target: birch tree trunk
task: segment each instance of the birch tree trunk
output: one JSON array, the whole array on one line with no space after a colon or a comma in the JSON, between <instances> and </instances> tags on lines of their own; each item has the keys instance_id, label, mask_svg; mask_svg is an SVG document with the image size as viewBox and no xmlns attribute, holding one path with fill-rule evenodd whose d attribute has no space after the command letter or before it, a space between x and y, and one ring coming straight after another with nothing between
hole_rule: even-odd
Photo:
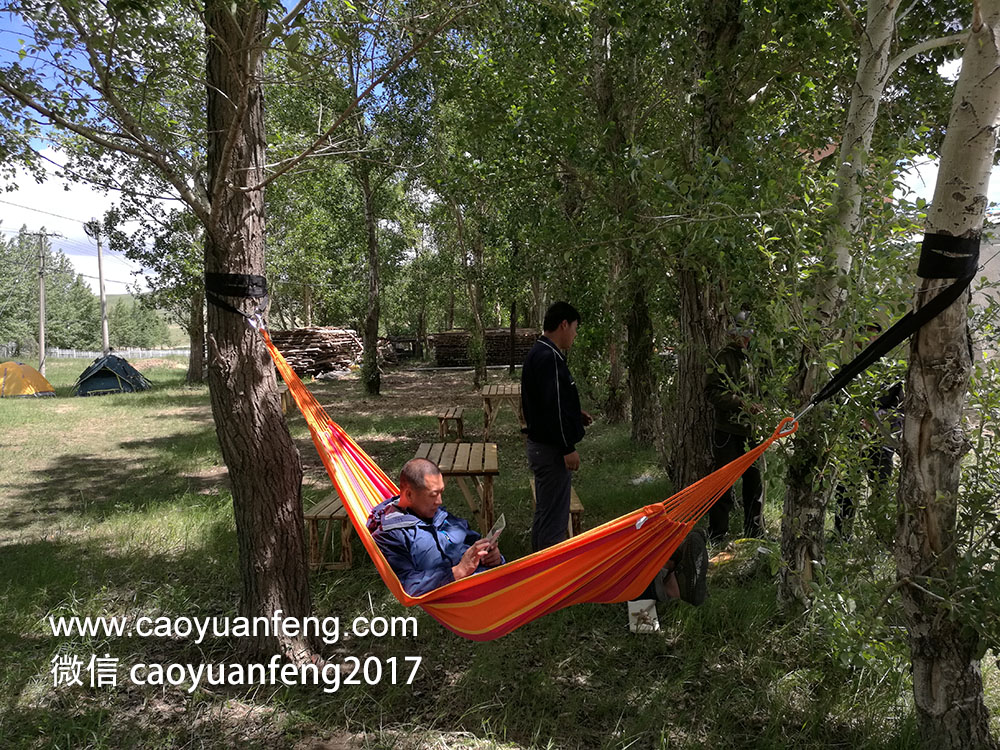
<instances>
[{"instance_id":1,"label":"birch tree trunk","mask_svg":"<svg viewBox=\"0 0 1000 750\"><path fill-rule=\"evenodd\" d=\"M231 478L242 586L238 613L249 618L281 613L278 618L302 618L311 613L300 491L302 474L297 451L287 430L278 399L274 371L260 336L240 316L211 304L207 312L211 350L209 377L212 407L222 454ZM263 62L257 43L265 33L266 13L250 2L231 7L225 0L211 0L205 7L205 27L211 31L207 47L208 98L207 103L209 194L214 197L205 250L205 272L264 275L264 191L251 188L262 181L265 162L264 104L261 85ZM262 632L239 642L242 657L253 661L278 652L297 662L309 656L313 644L307 638Z\"/></svg>"},{"instance_id":2,"label":"birch tree trunk","mask_svg":"<svg viewBox=\"0 0 1000 750\"><path fill-rule=\"evenodd\" d=\"M902 464L895 555L911 650L915 705L924 747L939 750L998 747L989 730L989 714L984 702L977 635L941 609L941 599L959 587L955 567L962 550L956 532L962 458L970 446L963 427L963 414L971 371L971 342L968 329L968 291L942 313L922 327L911 343L902 449ZM926 232L978 240L983 228L989 178L997 143L997 129L1000 118L1000 40L1000 0L983 0L977 3L942 152L932 208L928 213ZM916 307L925 304L953 279L922 279L916 292Z\"/></svg>"},{"instance_id":3,"label":"birch tree trunk","mask_svg":"<svg viewBox=\"0 0 1000 750\"><path fill-rule=\"evenodd\" d=\"M852 263L852 244L857 233L861 215L862 181L868 160L873 133L890 68L890 49L898 0L871 0L868 6L866 27L858 37L860 46L857 71L844 131L838 154L836 191L833 202L834 218L823 244L823 258L828 267L817 288L811 309L827 332L834 326L843 305L840 282L850 271ZM825 443L823 412L818 411L802 424L797 432L789 465L781 529L782 566L778 598L787 604L808 605L810 584L815 575L813 564L824 560L824 524L827 502L833 486L825 469L828 453ZM798 374L793 386L796 400L805 405L816 392L825 369L825 357L820 357L820 341L806 341L803 346Z\"/></svg>"}]
</instances>

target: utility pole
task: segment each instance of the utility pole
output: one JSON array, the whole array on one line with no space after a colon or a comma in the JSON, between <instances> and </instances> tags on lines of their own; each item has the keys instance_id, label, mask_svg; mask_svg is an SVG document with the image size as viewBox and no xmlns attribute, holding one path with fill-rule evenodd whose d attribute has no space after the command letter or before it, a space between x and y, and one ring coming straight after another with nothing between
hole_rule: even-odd
<instances>
[{"instance_id":1,"label":"utility pole","mask_svg":"<svg viewBox=\"0 0 1000 750\"><path fill-rule=\"evenodd\" d=\"M98 220L93 219L84 225L84 230L88 235L95 239L97 246L98 269L99 279L99 291L101 311L102 341L103 355L107 356L110 352L109 336L105 287L103 272L103 265L101 235L102 225Z\"/></svg>"},{"instance_id":2,"label":"utility pole","mask_svg":"<svg viewBox=\"0 0 1000 750\"><path fill-rule=\"evenodd\" d=\"M45 376L46 345L45 340L46 305L45 296L45 247L44 242L46 237L62 237L58 234L43 231L28 233L37 237L38 243L39 275L39 363L38 372Z\"/></svg>"},{"instance_id":3,"label":"utility pole","mask_svg":"<svg viewBox=\"0 0 1000 750\"><path fill-rule=\"evenodd\" d=\"M46 356L45 333L45 322L46 318L45 307L45 257L43 239L44 233L39 232L37 235L38 239L39 265L39 354L40 362L38 370L43 377L45 376L45 360Z\"/></svg>"}]
</instances>

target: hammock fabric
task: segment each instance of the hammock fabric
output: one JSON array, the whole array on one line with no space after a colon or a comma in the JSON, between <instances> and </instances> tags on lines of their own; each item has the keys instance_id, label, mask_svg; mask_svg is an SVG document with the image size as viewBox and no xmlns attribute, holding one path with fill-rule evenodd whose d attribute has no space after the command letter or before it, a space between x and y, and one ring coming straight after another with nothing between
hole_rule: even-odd
<instances>
[{"instance_id":1,"label":"hammock fabric","mask_svg":"<svg viewBox=\"0 0 1000 750\"><path fill-rule=\"evenodd\" d=\"M586 602L609 603L631 600L643 592L698 520L772 443L793 433L798 426L792 417L783 420L770 438L741 457L660 503L649 505L541 551L493 569L450 583L418 597L407 594L367 529L366 521L373 506L397 493L397 487L373 461L327 414L276 348L264 328L260 327L266 346L307 423L315 445L360 538L388 588L403 605L421 607L444 626L464 638L480 641L496 639L539 617L568 606Z\"/></svg>"}]
</instances>

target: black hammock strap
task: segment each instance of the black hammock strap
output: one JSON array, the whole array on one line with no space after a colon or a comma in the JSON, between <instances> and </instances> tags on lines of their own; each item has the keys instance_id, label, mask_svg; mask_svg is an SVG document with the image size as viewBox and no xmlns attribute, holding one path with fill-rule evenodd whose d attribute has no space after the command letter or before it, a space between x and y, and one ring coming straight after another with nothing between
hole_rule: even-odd
<instances>
[{"instance_id":1,"label":"black hammock strap","mask_svg":"<svg viewBox=\"0 0 1000 750\"><path fill-rule=\"evenodd\" d=\"M816 393L810 402L810 408L834 395L857 376L950 306L967 289L978 269L980 240L979 236L963 238L940 234L929 233L924 235L917 274L922 278L954 278L955 280L925 305L916 310L911 310L871 343L854 359L840 368L825 386Z\"/></svg>"},{"instance_id":2,"label":"black hammock strap","mask_svg":"<svg viewBox=\"0 0 1000 750\"><path fill-rule=\"evenodd\" d=\"M268 293L266 277L259 275L205 272L205 280L206 300L211 304L251 320L263 312L266 307ZM233 297L257 299L261 299L254 311L248 314L226 301L223 297Z\"/></svg>"}]
</instances>

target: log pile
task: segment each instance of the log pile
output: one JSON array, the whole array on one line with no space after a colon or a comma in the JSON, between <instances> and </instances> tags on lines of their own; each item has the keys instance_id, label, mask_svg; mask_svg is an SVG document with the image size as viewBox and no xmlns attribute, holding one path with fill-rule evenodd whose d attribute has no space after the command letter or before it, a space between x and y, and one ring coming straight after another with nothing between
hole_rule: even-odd
<instances>
[{"instance_id":1,"label":"log pile","mask_svg":"<svg viewBox=\"0 0 1000 750\"><path fill-rule=\"evenodd\" d=\"M468 366L472 365L468 352L468 345L471 338L471 332L459 330L436 333L430 336L431 345L434 349L436 366L451 367ZM506 365L510 363L510 330L505 327L485 330L486 365ZM514 362L519 365L525 358L538 337L537 330L526 328L518 328L515 332Z\"/></svg>"},{"instance_id":2,"label":"log pile","mask_svg":"<svg viewBox=\"0 0 1000 750\"><path fill-rule=\"evenodd\" d=\"M360 363L363 351L361 338L351 329L327 327L309 327L283 331L270 331L273 342L299 376L316 375L326 372L348 370Z\"/></svg>"}]
</instances>

